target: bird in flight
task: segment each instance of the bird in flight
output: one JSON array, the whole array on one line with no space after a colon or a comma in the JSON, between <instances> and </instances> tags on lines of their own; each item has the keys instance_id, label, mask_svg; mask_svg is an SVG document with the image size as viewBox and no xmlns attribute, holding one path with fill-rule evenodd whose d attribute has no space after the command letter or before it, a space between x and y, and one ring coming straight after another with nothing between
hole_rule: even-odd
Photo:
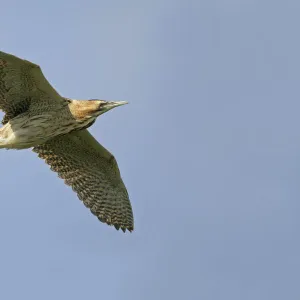
<instances>
[{"instance_id":1,"label":"bird in flight","mask_svg":"<svg viewBox=\"0 0 300 300\"><path fill-rule=\"evenodd\" d=\"M115 102L100 100L75 100L63 97L53 88L44 76L39 66L31 62L0 51L0 109L5 113L0 130L0 148L13 149L25 149L30 148L50 166L51 170L57 172L59 177L76 192L79 198L100 221L114 226L117 230L121 228L124 232L129 229L130 233L134 228L133 214L127 190L121 178L119 169L114 156L99 143L87 130L95 121L97 117L111 109L127 103L123 101Z\"/></svg>"}]
</instances>

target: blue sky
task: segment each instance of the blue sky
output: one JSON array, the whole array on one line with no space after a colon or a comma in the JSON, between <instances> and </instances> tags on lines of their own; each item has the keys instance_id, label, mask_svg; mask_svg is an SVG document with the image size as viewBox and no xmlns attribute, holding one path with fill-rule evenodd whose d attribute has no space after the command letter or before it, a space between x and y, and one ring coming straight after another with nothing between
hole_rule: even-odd
<instances>
[{"instance_id":1,"label":"blue sky","mask_svg":"<svg viewBox=\"0 0 300 300\"><path fill-rule=\"evenodd\" d=\"M133 205L136 230L131 234L122 234L96 220L74 194L32 151L1 151L0 262L1 299L171 299L245 299L299 299L300 254L300 121L299 80L300 74L299 1L244 0L152 1L51 1L15 0L2 3L0 23L1 49L40 64L45 75L62 96L80 99L97 98L111 100L127 100L131 104L112 111L101 117L90 130L96 138L116 156Z\"/></svg>"}]
</instances>

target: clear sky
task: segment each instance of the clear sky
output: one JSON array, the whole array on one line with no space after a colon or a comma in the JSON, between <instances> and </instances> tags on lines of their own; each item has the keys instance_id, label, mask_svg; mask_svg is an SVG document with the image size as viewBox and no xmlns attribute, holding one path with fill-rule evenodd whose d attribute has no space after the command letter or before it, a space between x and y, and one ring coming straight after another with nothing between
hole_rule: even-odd
<instances>
[{"instance_id":1,"label":"clear sky","mask_svg":"<svg viewBox=\"0 0 300 300\"><path fill-rule=\"evenodd\" d=\"M99 222L78 199L75 193L30 150L18 151L1 150L0 249L0 299L18 299L42 300L63 299L114 299L131 300L176 299L235 300L300 299L300 99L299 84L300 78L299 1L250 0L178 1L174 0L132 1L67 0L63 1L12 0L1 3L0 31L1 35L1 49L40 64L47 78L62 96L80 99L128 100L131 104L111 111L99 119L90 130L96 138L116 156L133 205L136 230L131 234L124 234Z\"/></svg>"}]
</instances>

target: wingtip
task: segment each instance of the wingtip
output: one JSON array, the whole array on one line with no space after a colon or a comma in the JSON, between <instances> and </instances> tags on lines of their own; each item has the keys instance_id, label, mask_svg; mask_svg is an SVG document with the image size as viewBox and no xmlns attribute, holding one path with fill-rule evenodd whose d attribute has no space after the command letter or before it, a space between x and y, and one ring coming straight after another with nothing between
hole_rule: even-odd
<instances>
[{"instance_id":1,"label":"wingtip","mask_svg":"<svg viewBox=\"0 0 300 300\"><path fill-rule=\"evenodd\" d=\"M116 223L115 224L107 220L107 218L101 216L97 216L97 217L101 222L106 224L110 226L114 226L116 230L117 230L121 229L125 234L126 230L130 232L131 234L134 229L133 225L124 225Z\"/></svg>"},{"instance_id":2,"label":"wingtip","mask_svg":"<svg viewBox=\"0 0 300 300\"><path fill-rule=\"evenodd\" d=\"M121 229L125 234L126 232L126 230L130 232L131 234L134 229L132 228L134 227L131 227L121 226L117 224L118 225L114 225L114 228L115 226L116 230L119 230L121 227Z\"/></svg>"}]
</instances>

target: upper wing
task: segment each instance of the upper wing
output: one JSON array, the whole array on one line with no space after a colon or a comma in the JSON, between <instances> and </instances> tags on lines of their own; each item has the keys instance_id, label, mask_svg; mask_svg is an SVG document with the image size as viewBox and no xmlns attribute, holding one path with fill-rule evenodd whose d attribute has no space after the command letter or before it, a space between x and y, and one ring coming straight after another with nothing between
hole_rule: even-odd
<instances>
[{"instance_id":1,"label":"upper wing","mask_svg":"<svg viewBox=\"0 0 300 300\"><path fill-rule=\"evenodd\" d=\"M12 55L0 51L0 109L6 113L3 123L5 123L10 119L28 110L33 101L36 109L37 107L47 105L53 105L64 102L63 100L53 87L52 87L44 76L39 66L35 64Z\"/></svg>"},{"instance_id":2,"label":"upper wing","mask_svg":"<svg viewBox=\"0 0 300 300\"><path fill-rule=\"evenodd\" d=\"M33 148L33 151L37 152L40 158L45 159L46 163L50 165L52 170L58 173L59 177L65 180L65 183L71 186L78 196L83 202L99 220L110 225L114 225L117 229L121 228L125 232L127 228L131 232L134 227L133 215L131 206L126 188L121 178L117 163L113 155L97 142L97 140L86 130L82 130L73 132L63 136L56 137L42 145Z\"/></svg>"}]
</instances>

